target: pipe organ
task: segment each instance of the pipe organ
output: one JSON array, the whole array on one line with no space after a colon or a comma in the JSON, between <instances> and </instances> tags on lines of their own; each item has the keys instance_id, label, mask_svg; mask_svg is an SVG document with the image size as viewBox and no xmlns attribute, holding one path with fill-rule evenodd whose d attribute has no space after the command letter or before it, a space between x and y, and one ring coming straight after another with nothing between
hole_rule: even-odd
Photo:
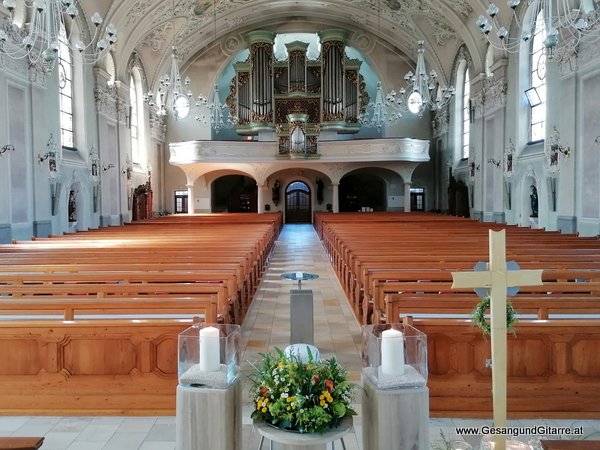
<instances>
[{"instance_id":1,"label":"pipe organ","mask_svg":"<svg viewBox=\"0 0 600 450\"><path fill-rule=\"evenodd\" d=\"M314 61L307 57L308 43L296 41L285 44L288 57L282 61L274 59L273 45L276 34L267 31L259 30L248 33L247 38L250 55L248 60L234 64L236 75L232 81L231 94L227 102L238 119L236 130L240 135L255 135L262 131L275 131L280 141L280 148L298 150L298 133L300 129L306 135L307 151L316 151L316 138L323 129L340 133L357 133L360 128L358 117L364 112L369 100L360 70L361 61L348 58L345 53L348 32L336 28L320 31L321 55ZM292 118L302 117L302 126Z\"/></svg>"}]
</instances>

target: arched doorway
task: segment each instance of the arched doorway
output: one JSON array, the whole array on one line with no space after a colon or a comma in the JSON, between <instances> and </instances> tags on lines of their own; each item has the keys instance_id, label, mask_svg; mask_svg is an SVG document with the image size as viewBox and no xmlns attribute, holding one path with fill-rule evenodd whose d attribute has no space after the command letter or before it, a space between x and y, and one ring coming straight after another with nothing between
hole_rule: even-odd
<instances>
[{"instance_id":1,"label":"arched doorway","mask_svg":"<svg viewBox=\"0 0 600 450\"><path fill-rule=\"evenodd\" d=\"M364 171L347 175L340 180L339 193L339 204L341 212L348 212L365 210L362 208L368 208L373 211L386 211L386 185L384 179L377 175Z\"/></svg>"},{"instance_id":2,"label":"arched doorway","mask_svg":"<svg viewBox=\"0 0 600 450\"><path fill-rule=\"evenodd\" d=\"M305 183L301 181L293 181L286 187L285 204L285 217L286 223L311 223L312 210L311 205L311 191L309 186Z\"/></svg>"},{"instance_id":3,"label":"arched doorway","mask_svg":"<svg viewBox=\"0 0 600 450\"><path fill-rule=\"evenodd\" d=\"M212 187L212 212L229 212L233 213L244 212L257 212L257 186L255 180L246 176L240 175L226 175L215 180Z\"/></svg>"}]
</instances>

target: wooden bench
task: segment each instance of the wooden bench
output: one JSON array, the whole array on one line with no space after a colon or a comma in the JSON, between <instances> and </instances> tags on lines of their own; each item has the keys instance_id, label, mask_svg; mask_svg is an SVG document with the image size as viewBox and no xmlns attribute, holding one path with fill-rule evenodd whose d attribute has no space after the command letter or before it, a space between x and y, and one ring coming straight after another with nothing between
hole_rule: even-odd
<instances>
[{"instance_id":1,"label":"wooden bench","mask_svg":"<svg viewBox=\"0 0 600 450\"><path fill-rule=\"evenodd\" d=\"M519 320L516 325L515 335L508 334L508 418L568 418L595 419L600 413L600 368L597 363L600 359L600 324L598 320L587 319L541 320ZM406 318L408 322L427 335L430 402L430 413L432 417L490 417L492 409L491 382L491 369L485 364L491 357L489 338L483 336L480 330L473 327L469 319Z\"/></svg>"},{"instance_id":2,"label":"wooden bench","mask_svg":"<svg viewBox=\"0 0 600 450\"><path fill-rule=\"evenodd\" d=\"M177 336L194 322L190 319L96 319L67 321L57 320L5 320L0 327L0 351L4 363L0 368L0 413L7 415L175 415L175 392L178 380L177 359Z\"/></svg>"},{"instance_id":3,"label":"wooden bench","mask_svg":"<svg viewBox=\"0 0 600 450\"><path fill-rule=\"evenodd\" d=\"M35 450L39 449L42 445L44 441L44 437L0 437L0 450Z\"/></svg>"}]
</instances>

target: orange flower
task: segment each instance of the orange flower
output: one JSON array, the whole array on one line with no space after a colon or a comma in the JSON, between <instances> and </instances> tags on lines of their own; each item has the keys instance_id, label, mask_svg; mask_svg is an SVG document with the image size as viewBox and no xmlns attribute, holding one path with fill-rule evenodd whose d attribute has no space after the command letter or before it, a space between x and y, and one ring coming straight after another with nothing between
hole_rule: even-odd
<instances>
[{"instance_id":1,"label":"orange flower","mask_svg":"<svg viewBox=\"0 0 600 450\"><path fill-rule=\"evenodd\" d=\"M333 380L329 379L327 379L324 384L325 384L326 389L330 392L333 392L334 388L334 384Z\"/></svg>"},{"instance_id":2,"label":"orange flower","mask_svg":"<svg viewBox=\"0 0 600 450\"><path fill-rule=\"evenodd\" d=\"M315 374L313 377L313 384L317 384L320 380L320 378L319 374Z\"/></svg>"},{"instance_id":3,"label":"orange flower","mask_svg":"<svg viewBox=\"0 0 600 450\"><path fill-rule=\"evenodd\" d=\"M264 397L266 397L269 392L269 391L268 387L265 386L261 386L259 390L260 395Z\"/></svg>"}]
</instances>

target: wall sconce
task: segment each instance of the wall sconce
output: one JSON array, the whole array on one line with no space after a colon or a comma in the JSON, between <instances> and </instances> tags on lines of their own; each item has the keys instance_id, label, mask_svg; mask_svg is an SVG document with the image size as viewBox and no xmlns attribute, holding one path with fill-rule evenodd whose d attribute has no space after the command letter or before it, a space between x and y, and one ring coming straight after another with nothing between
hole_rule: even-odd
<instances>
[{"instance_id":1,"label":"wall sconce","mask_svg":"<svg viewBox=\"0 0 600 450\"><path fill-rule=\"evenodd\" d=\"M57 145L55 139L53 138L53 134L51 134L46 147L46 152L43 154L38 154L38 163L41 164L48 159L48 167L50 172L58 172L58 156Z\"/></svg>"},{"instance_id":2,"label":"wall sconce","mask_svg":"<svg viewBox=\"0 0 600 450\"><path fill-rule=\"evenodd\" d=\"M130 160L128 156L125 163L125 167L121 172L122 175L126 175L126 179L129 181L133 180L132 179L132 175L133 169L131 160Z\"/></svg>"},{"instance_id":3,"label":"wall sconce","mask_svg":"<svg viewBox=\"0 0 600 450\"><path fill-rule=\"evenodd\" d=\"M502 161L494 159L495 158L490 158L489 160L488 158L488 163L495 165L498 169L502 163Z\"/></svg>"},{"instance_id":4,"label":"wall sconce","mask_svg":"<svg viewBox=\"0 0 600 450\"><path fill-rule=\"evenodd\" d=\"M475 173L476 171L480 171L480 165L478 164L476 164L476 162L472 160L473 161L470 161L468 165L469 167L469 175L472 179L473 178L475 177Z\"/></svg>"},{"instance_id":5,"label":"wall sconce","mask_svg":"<svg viewBox=\"0 0 600 450\"><path fill-rule=\"evenodd\" d=\"M553 174L557 174L559 171L559 157L562 153L563 158L569 158L572 152L571 148L563 146L560 142L560 134L554 125L553 131L547 142L545 149L546 156L547 166L548 171Z\"/></svg>"},{"instance_id":6,"label":"wall sconce","mask_svg":"<svg viewBox=\"0 0 600 450\"><path fill-rule=\"evenodd\" d=\"M111 169L115 167L115 165L111 163L107 165L102 167L103 172L106 172Z\"/></svg>"},{"instance_id":7,"label":"wall sconce","mask_svg":"<svg viewBox=\"0 0 600 450\"><path fill-rule=\"evenodd\" d=\"M5 146L0 147L0 157L5 153L8 151L15 151L15 150L14 146L10 144L3 145Z\"/></svg>"}]
</instances>

